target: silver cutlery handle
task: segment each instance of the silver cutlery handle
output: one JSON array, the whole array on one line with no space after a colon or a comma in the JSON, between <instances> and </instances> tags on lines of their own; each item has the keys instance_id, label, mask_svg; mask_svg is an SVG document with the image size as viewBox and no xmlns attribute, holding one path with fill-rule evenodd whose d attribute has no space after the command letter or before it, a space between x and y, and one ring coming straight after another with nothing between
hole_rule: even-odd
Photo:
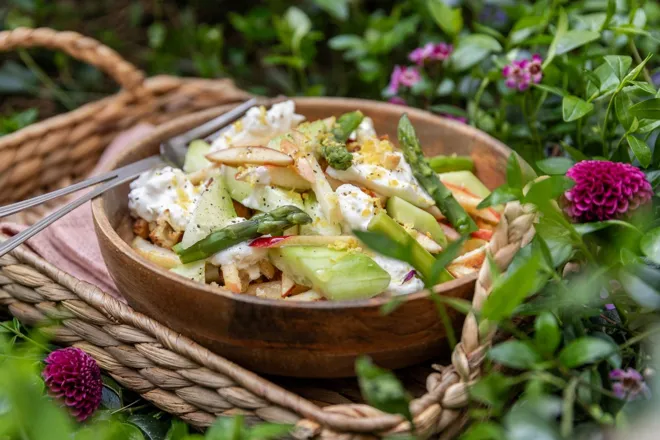
<instances>
[{"instance_id":1,"label":"silver cutlery handle","mask_svg":"<svg viewBox=\"0 0 660 440\"><path fill-rule=\"evenodd\" d=\"M110 189L133 179L143 172L164 163L158 156L153 156L114 171L115 177L57 210L23 231L0 244L0 257L12 250L36 234L78 207L109 190Z\"/></svg>"}]
</instances>

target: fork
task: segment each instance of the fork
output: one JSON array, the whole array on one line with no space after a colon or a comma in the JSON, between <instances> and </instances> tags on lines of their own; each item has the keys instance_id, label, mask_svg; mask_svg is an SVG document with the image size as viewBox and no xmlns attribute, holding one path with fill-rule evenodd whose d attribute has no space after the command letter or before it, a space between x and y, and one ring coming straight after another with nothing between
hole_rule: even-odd
<instances>
[{"instance_id":1,"label":"fork","mask_svg":"<svg viewBox=\"0 0 660 440\"><path fill-rule=\"evenodd\" d=\"M168 164L179 168L183 166L188 143L192 140L207 137L212 140L217 137L217 133L247 112L250 108L256 104L256 99L252 98L224 114L169 140L160 144L160 154L149 157L101 175L95 176L61 189L23 201L0 207L0 218L10 215L97 184L101 185L50 214L23 231L0 244L0 257L12 250L42 230L78 207L117 186L134 179L145 171Z\"/></svg>"}]
</instances>

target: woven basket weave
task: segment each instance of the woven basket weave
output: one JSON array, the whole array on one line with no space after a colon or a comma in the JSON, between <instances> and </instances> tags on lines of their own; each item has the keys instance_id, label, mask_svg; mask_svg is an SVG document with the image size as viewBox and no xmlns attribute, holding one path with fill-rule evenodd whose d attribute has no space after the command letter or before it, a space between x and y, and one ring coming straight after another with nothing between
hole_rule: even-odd
<instances>
[{"instance_id":1,"label":"woven basket weave","mask_svg":"<svg viewBox=\"0 0 660 440\"><path fill-rule=\"evenodd\" d=\"M12 314L27 324L58 322L47 329L55 341L79 347L93 356L114 379L164 410L196 426L209 426L217 416L242 414L251 419L296 424L295 436L300 438L363 439L410 433L410 424L398 415L387 414L360 402L353 388L342 396L340 382L288 382L285 386L275 384L215 354L123 304L94 286L76 279L23 247L0 259L0 305L7 306ZM248 96L227 80L184 79L166 76L145 80L143 74L115 52L96 41L71 32L58 32L48 29L17 29L9 32L0 32L0 51L24 47L42 46L62 50L105 71L124 87L121 93L0 138L0 205L66 185L85 175L95 164L104 149L118 133L140 122L159 123L206 108L244 99ZM467 421L468 387L479 376L483 360L494 333L480 334L475 315L466 316L460 343L453 350L450 366L424 370L425 378L420 378L419 368L408 374L413 381L425 381L424 389L411 403L418 436L454 437ZM498 227L489 245L489 253L502 271L508 266L516 252L533 238L534 213L517 203L510 203L505 209ZM490 271L483 267L479 274L473 299L474 310L479 310L491 289ZM22 217L23 222L32 223L47 207Z\"/></svg>"}]
</instances>

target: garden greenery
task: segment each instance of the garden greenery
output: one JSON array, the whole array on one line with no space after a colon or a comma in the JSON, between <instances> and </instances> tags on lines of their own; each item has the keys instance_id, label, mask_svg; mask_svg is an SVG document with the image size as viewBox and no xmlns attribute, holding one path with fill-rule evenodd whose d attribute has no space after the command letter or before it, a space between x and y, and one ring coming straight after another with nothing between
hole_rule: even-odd
<instances>
[{"instance_id":1,"label":"garden greenery","mask_svg":"<svg viewBox=\"0 0 660 440\"><path fill-rule=\"evenodd\" d=\"M601 438L609 429L625 429L643 415L657 412L655 380L658 354L654 354L660 298L660 65L655 55L660 45L660 6L656 1L630 0L419 0L388 2L341 0L267 1L230 12L212 3L178 8L174 2L132 2L116 12L101 5L67 14L68 1L11 0L0 11L5 27L46 25L78 30L101 39L152 73L173 73L207 77L230 76L251 92L296 95L336 95L388 100L403 105L418 107L466 122L503 141L518 153L509 159L506 184L492 193L483 206L519 201L538 214L535 239L520 251L504 274L493 268L494 291L477 314L484 330L497 324L504 338L490 349L483 377L470 388L472 424L463 435L463 440L529 439L532 431L536 439ZM0 92L6 97L0 135L35 121L37 109L42 118L111 92L113 88L94 70L59 54L22 52L0 65ZM581 189L575 164L590 159L631 164L645 174L639 178L650 183L649 197L639 206L617 205L619 215L587 219L563 211L575 191ZM42 406L41 387L35 381L40 350L33 347L17 356L9 339L3 342L2 368L16 385L2 389L1 420ZM394 375L361 358L357 366L364 397L377 408L409 417L409 397ZM281 427L243 428L240 419L220 419L206 438L260 438L281 433ZM101 432L105 422L114 429L133 429L136 415L115 399L113 423L107 422L104 410L75 436ZM406 259L407 247L367 233L359 237L369 246L397 258ZM63 413L44 403L42 417L66 432L74 427ZM442 316L449 306L467 314L470 302L435 297ZM458 247L449 247L436 260L436 270L441 271ZM176 422L167 438L187 438L187 427ZM25 427L16 416L12 430L0 432L16 439ZM166 427L159 436L139 427L134 436L165 438ZM167 420L164 415L145 408L151 420ZM598 203L581 192L582 207ZM394 301L382 310L386 314L398 305ZM11 394L24 388L26 395ZM458 339L449 331L450 343Z\"/></svg>"}]
</instances>

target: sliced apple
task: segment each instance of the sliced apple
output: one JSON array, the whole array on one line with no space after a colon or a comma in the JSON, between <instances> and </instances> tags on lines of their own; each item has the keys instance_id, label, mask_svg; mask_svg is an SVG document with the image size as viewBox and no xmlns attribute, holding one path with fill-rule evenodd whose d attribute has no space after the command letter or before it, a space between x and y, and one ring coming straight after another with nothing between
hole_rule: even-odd
<instances>
[{"instance_id":1,"label":"sliced apple","mask_svg":"<svg viewBox=\"0 0 660 440\"><path fill-rule=\"evenodd\" d=\"M337 197L330 184L326 178L323 170L312 153L305 153L299 149L297 145L287 139L283 139L280 145L283 151L295 158L295 167L299 175L305 179L310 183L323 212L327 220L333 224L340 224L342 217ZM294 131L295 136L293 138L304 142L301 137L306 137L302 134Z\"/></svg>"},{"instance_id":2,"label":"sliced apple","mask_svg":"<svg viewBox=\"0 0 660 440\"><path fill-rule=\"evenodd\" d=\"M229 290L234 293L242 293L245 286L241 277L238 269L236 265L232 264L225 264L221 266L221 269L225 287Z\"/></svg>"},{"instance_id":3,"label":"sliced apple","mask_svg":"<svg viewBox=\"0 0 660 440\"><path fill-rule=\"evenodd\" d=\"M476 249L462 255L453 260L447 267L447 270L456 278L458 278L476 273L479 271L486 257L486 246L481 247Z\"/></svg>"},{"instance_id":4,"label":"sliced apple","mask_svg":"<svg viewBox=\"0 0 660 440\"><path fill-rule=\"evenodd\" d=\"M458 240L461 236L456 230L449 225L446 224L442 222L438 222L448 240L450 241L454 241Z\"/></svg>"},{"instance_id":5,"label":"sliced apple","mask_svg":"<svg viewBox=\"0 0 660 440\"><path fill-rule=\"evenodd\" d=\"M486 241L490 241L491 237L492 239L493 232L492 230L484 229L480 229L471 233L471 237L474 238L480 239Z\"/></svg>"},{"instance_id":6,"label":"sliced apple","mask_svg":"<svg viewBox=\"0 0 660 440\"><path fill-rule=\"evenodd\" d=\"M262 298L271 299L281 299L281 281L271 281L273 282L258 283L254 283L250 285L247 289L246 294Z\"/></svg>"},{"instance_id":7,"label":"sliced apple","mask_svg":"<svg viewBox=\"0 0 660 440\"><path fill-rule=\"evenodd\" d=\"M311 290L308 290L303 293L301 293L285 298L285 300L290 301L302 301L309 302L320 301L324 298L318 293Z\"/></svg>"},{"instance_id":8,"label":"sliced apple","mask_svg":"<svg viewBox=\"0 0 660 440\"><path fill-rule=\"evenodd\" d=\"M138 254L161 267L169 269L179 266L182 264L176 253L168 249L157 246L146 240L140 237L135 237L132 243L132 247Z\"/></svg>"},{"instance_id":9,"label":"sliced apple","mask_svg":"<svg viewBox=\"0 0 660 440\"><path fill-rule=\"evenodd\" d=\"M305 191L311 189L311 183L303 178L292 168L279 166L266 165L258 167L248 167L236 173L235 179L255 184L270 184L286 188Z\"/></svg>"},{"instance_id":10,"label":"sliced apple","mask_svg":"<svg viewBox=\"0 0 660 440\"><path fill-rule=\"evenodd\" d=\"M309 236L292 235L288 236L261 237L254 240L250 243L250 247L265 248L277 248L287 246L332 246L349 248L358 246L358 240L350 236Z\"/></svg>"},{"instance_id":11,"label":"sliced apple","mask_svg":"<svg viewBox=\"0 0 660 440\"><path fill-rule=\"evenodd\" d=\"M436 242L431 238L420 232L413 229L413 234L417 242L425 249L432 254L436 254L441 252L443 248Z\"/></svg>"},{"instance_id":12,"label":"sliced apple","mask_svg":"<svg viewBox=\"0 0 660 440\"><path fill-rule=\"evenodd\" d=\"M251 146L247 147L239 147L229 148L211 153L205 156L208 160L215 163L233 166L246 165L264 165L287 166L293 164L293 158L282 152L270 148L259 146Z\"/></svg>"},{"instance_id":13,"label":"sliced apple","mask_svg":"<svg viewBox=\"0 0 660 440\"><path fill-rule=\"evenodd\" d=\"M474 194L465 188L451 184L445 182L445 186L451 191L454 197L463 208L470 214L481 218L491 223L498 224L500 219L500 215L496 210L491 207L480 210L476 208L483 199Z\"/></svg>"}]
</instances>

